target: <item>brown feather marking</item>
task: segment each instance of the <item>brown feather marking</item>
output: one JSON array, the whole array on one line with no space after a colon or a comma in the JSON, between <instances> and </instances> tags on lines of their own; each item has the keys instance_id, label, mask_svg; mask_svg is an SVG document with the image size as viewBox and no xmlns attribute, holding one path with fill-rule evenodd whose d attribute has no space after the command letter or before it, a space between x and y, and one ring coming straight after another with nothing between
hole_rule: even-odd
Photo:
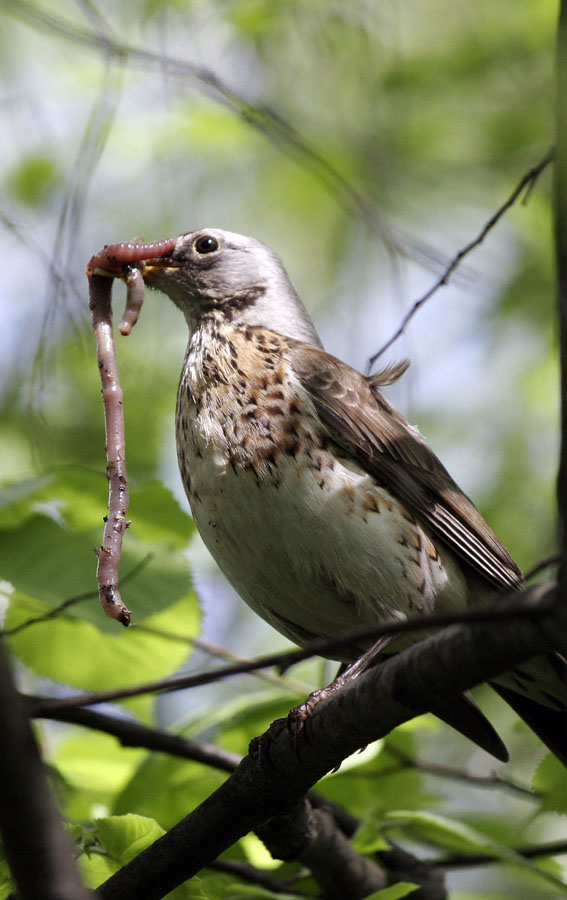
<instances>
[{"instance_id":1,"label":"brown feather marking","mask_svg":"<svg viewBox=\"0 0 567 900\"><path fill-rule=\"evenodd\" d=\"M469 499L459 488L423 439L377 391L371 391L366 379L346 364L317 348L290 340L288 356L295 371L310 395L316 410L332 437L379 479L405 505L475 569L496 587L507 591L522 584L522 574L512 557Z\"/></svg>"}]
</instances>

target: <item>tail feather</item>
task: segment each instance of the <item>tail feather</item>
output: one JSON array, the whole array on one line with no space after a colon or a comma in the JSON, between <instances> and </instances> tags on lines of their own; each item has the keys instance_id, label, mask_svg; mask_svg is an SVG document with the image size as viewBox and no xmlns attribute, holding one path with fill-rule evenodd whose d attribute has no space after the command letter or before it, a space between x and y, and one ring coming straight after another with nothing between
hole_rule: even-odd
<instances>
[{"instance_id":1,"label":"tail feather","mask_svg":"<svg viewBox=\"0 0 567 900\"><path fill-rule=\"evenodd\" d=\"M509 758L507 749L494 728L471 698L467 695L462 695L456 699L439 707L435 707L432 711L436 716L502 762L507 762Z\"/></svg>"},{"instance_id":2,"label":"tail feather","mask_svg":"<svg viewBox=\"0 0 567 900\"><path fill-rule=\"evenodd\" d=\"M567 662L559 654L555 653L547 656L540 655L506 673L490 684L494 689L515 711L538 736L557 758L567 767Z\"/></svg>"},{"instance_id":3,"label":"tail feather","mask_svg":"<svg viewBox=\"0 0 567 900\"><path fill-rule=\"evenodd\" d=\"M567 706L562 709L555 709L541 704L506 687L491 683L494 689L515 711L538 736L553 754L567 767Z\"/></svg>"}]
</instances>

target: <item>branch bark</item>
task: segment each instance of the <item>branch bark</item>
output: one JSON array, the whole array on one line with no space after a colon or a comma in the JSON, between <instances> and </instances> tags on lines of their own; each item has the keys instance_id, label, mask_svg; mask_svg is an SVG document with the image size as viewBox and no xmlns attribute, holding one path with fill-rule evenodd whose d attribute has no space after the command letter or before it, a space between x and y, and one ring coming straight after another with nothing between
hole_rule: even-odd
<instances>
[{"instance_id":1,"label":"branch bark","mask_svg":"<svg viewBox=\"0 0 567 900\"><path fill-rule=\"evenodd\" d=\"M386 886L387 881L385 873L371 860L357 853L349 841L338 829L330 813L323 809L313 809L308 801L304 798L287 813L269 820L255 831L274 857L286 861L299 861L309 868L317 882L323 889L326 900L359 900Z\"/></svg>"},{"instance_id":2,"label":"branch bark","mask_svg":"<svg viewBox=\"0 0 567 900\"><path fill-rule=\"evenodd\" d=\"M82 884L73 857L71 847L64 832L58 811L47 781L36 743L22 702L14 686L1 641L0 644L0 785L0 825L8 864L18 886L18 897L22 900L87 900L92 896Z\"/></svg>"},{"instance_id":3,"label":"branch bark","mask_svg":"<svg viewBox=\"0 0 567 900\"><path fill-rule=\"evenodd\" d=\"M125 866L97 890L103 900L135 900L143 886L145 900L157 900L196 873L250 830L256 829L273 816L288 814L314 783L347 756L411 718L444 703L478 683L491 678L541 652L552 650L558 641L560 615L554 611L536 622L520 619L490 623L469 623L452 627L417 644L365 674L327 700L320 703L298 742L284 725L270 731L242 761L232 776L209 798L149 848ZM545 602L555 589L538 587L525 592L523 603Z\"/></svg>"},{"instance_id":4,"label":"branch bark","mask_svg":"<svg viewBox=\"0 0 567 900\"><path fill-rule=\"evenodd\" d=\"M559 576L559 590L564 602L567 601L567 0L562 0L560 7L556 54L557 64L556 124L557 136L557 151L554 182L554 221L557 279L557 292L559 327L561 412L561 442L557 488L559 543L562 559Z\"/></svg>"}]
</instances>

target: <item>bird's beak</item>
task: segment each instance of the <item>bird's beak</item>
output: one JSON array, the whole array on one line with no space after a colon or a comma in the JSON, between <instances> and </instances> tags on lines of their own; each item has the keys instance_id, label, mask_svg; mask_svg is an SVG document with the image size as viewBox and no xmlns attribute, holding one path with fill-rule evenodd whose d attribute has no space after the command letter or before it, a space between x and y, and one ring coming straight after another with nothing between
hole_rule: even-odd
<instances>
[{"instance_id":1,"label":"bird's beak","mask_svg":"<svg viewBox=\"0 0 567 900\"><path fill-rule=\"evenodd\" d=\"M145 260L142 265L142 275L145 281L151 282L152 278L180 268L181 263L175 261L167 256Z\"/></svg>"},{"instance_id":2,"label":"bird's beak","mask_svg":"<svg viewBox=\"0 0 567 900\"><path fill-rule=\"evenodd\" d=\"M178 269L182 263L177 262L166 256L137 261L133 266L141 270L144 281L147 277L151 280L152 276L161 274L165 271ZM111 278L117 278L127 282L128 280L128 274L132 267L124 264L118 264L115 266L111 264L104 267L97 267L93 270L93 274Z\"/></svg>"}]
</instances>

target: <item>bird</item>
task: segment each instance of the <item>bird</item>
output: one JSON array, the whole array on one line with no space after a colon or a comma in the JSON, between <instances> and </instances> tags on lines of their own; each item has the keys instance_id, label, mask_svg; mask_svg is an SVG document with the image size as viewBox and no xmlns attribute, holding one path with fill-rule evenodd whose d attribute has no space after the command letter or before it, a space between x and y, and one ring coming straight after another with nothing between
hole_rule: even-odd
<instances>
[{"instance_id":1,"label":"bird","mask_svg":"<svg viewBox=\"0 0 567 900\"><path fill-rule=\"evenodd\" d=\"M521 589L525 578L512 556L421 436L388 401L380 389L402 376L408 363L389 366L369 378L325 351L312 321L277 254L257 239L217 228L205 228L179 235L171 251L143 267L144 284L167 295L184 315L190 333L177 395L176 440L180 473L194 519L203 540L225 576L245 602L274 628L301 647L319 637L336 637L358 626L402 622L410 616L461 611L494 595ZM496 679L492 685L567 766L567 664L557 655L539 656ZM472 700L464 696L432 711L501 761L509 759L506 746ZM384 638L371 647L361 641L334 653L344 667L362 659L364 668L409 645L416 635Z\"/></svg>"}]
</instances>

